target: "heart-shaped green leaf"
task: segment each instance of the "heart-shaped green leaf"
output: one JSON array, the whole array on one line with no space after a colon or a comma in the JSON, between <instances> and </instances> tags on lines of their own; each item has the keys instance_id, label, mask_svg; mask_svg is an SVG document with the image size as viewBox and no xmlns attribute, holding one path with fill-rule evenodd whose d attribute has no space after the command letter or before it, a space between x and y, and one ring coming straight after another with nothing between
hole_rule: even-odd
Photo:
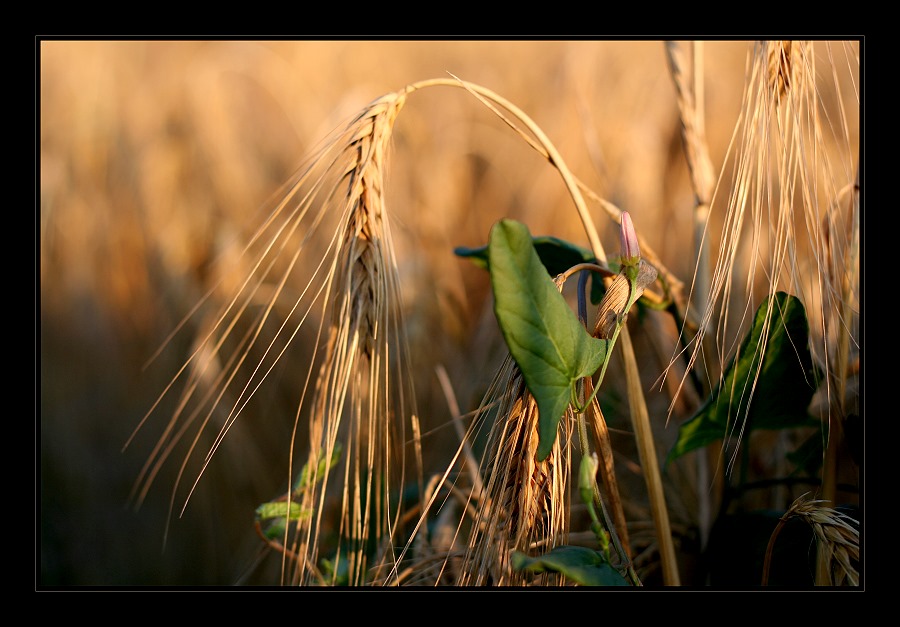
<instances>
[{"instance_id":1,"label":"heart-shaped green leaf","mask_svg":"<svg viewBox=\"0 0 900 627\"><path fill-rule=\"evenodd\" d=\"M489 242L489 267L494 297L495 314L510 352L523 374L527 387L537 403L539 414L539 443L537 456L540 461L549 455L556 437L558 423L569 403L572 386L579 378L592 375L602 364L606 356L608 341L591 337L580 323L551 278L535 250L527 226L505 218L493 226Z\"/></svg>"},{"instance_id":2,"label":"heart-shaped green leaf","mask_svg":"<svg viewBox=\"0 0 900 627\"><path fill-rule=\"evenodd\" d=\"M740 351L729 364L722 382L696 414L680 427L678 439L668 457L669 462L690 451L727 437L732 430L741 430L737 421L747 420L743 427L745 433L755 429L776 429L818 426L818 421L809 416L808 409L816 384L808 342L808 323L802 301L783 292L774 294L771 316L768 312L768 300L758 307L752 328L741 344ZM763 343L764 332L767 341Z\"/></svg>"}]
</instances>

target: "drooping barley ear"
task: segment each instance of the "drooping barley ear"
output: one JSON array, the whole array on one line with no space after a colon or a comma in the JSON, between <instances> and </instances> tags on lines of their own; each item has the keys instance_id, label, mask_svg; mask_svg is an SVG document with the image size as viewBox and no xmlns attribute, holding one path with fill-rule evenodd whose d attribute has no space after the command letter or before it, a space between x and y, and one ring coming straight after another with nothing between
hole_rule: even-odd
<instances>
[{"instance_id":1,"label":"drooping barley ear","mask_svg":"<svg viewBox=\"0 0 900 627\"><path fill-rule=\"evenodd\" d=\"M557 439L550 454L543 462L536 459L538 443L538 404L528 391L520 371L511 358L507 359L494 381L508 380L504 393L498 400L496 419L491 428L482 466L486 480L483 496L478 505L472 533L457 583L462 586L513 586L529 584L529 576L512 571L509 554L514 550L533 555L547 552L555 546L565 543L568 531L568 500L569 454L568 437L562 433ZM544 574L534 581L543 585L562 585L565 581L556 574ZM560 423L560 431L566 431L571 421L564 418ZM492 403L486 402L481 405L486 412Z\"/></svg>"},{"instance_id":2,"label":"drooping barley ear","mask_svg":"<svg viewBox=\"0 0 900 627\"><path fill-rule=\"evenodd\" d=\"M790 519L798 518L809 524L814 533L817 544L817 571L827 573L825 579L816 581L816 585L833 586L859 586L859 540L858 521L847 515L822 504L828 501L818 500L808 500L805 495L796 500L782 517L772 534L766 552L761 585L767 585L772 553L779 532Z\"/></svg>"}]
</instances>

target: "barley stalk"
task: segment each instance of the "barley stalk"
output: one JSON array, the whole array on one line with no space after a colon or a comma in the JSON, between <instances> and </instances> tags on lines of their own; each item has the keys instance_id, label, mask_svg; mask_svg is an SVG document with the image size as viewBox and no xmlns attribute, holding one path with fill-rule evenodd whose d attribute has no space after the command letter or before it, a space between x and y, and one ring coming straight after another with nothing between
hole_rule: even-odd
<instances>
[{"instance_id":1,"label":"barley stalk","mask_svg":"<svg viewBox=\"0 0 900 627\"><path fill-rule=\"evenodd\" d=\"M343 572L349 585L367 584L394 567L394 547L402 543L400 487L417 483L422 490L420 437L399 296L400 291L384 195L388 151L393 125L407 97L400 91L375 100L313 152L308 162L283 189L272 211L249 241L241 258L250 260L242 277L197 344L197 349L176 377L191 373L182 402L141 477L143 495L160 466L192 423L200 423L179 475L179 483L204 431L216 421L221 425L184 502L184 508L224 438L312 317L319 313L306 379L297 383L299 397L290 446L289 479L305 465L311 476L303 487L284 495L307 513L293 530L287 525L282 538L282 582L302 585L336 583ZM338 450L343 451L337 466L325 464ZM275 316L275 307L285 307L284 316ZM323 569L324 559L331 563L330 574ZM228 360L220 360L226 350L233 350ZM302 280L300 292L289 291ZM370 546L383 547L373 554Z\"/></svg>"},{"instance_id":2,"label":"barley stalk","mask_svg":"<svg viewBox=\"0 0 900 627\"><path fill-rule=\"evenodd\" d=\"M313 475L314 488L302 493L300 505L317 513L307 521L301 521L295 542L299 556L295 581L302 584L322 555L319 546L333 488L340 496L338 533L348 549L337 549L333 561L346 560L350 585L360 585L382 577L394 564L401 509L396 503L399 488L406 483L405 440L418 438L418 428L411 391L404 388L403 367L406 359L397 299L399 293L384 200L384 174L392 126L405 101L405 95L393 93L375 101L350 123L341 145L343 160L334 161L346 186L341 206L343 229L339 234L330 296L334 301L326 353L316 384L309 421L310 446L306 467L318 470L320 458L330 459L339 437L346 439L346 458L339 476L333 477L326 466L323 476ZM387 549L369 563L368 544L376 539ZM416 468L421 468L421 450L415 445Z\"/></svg>"}]
</instances>

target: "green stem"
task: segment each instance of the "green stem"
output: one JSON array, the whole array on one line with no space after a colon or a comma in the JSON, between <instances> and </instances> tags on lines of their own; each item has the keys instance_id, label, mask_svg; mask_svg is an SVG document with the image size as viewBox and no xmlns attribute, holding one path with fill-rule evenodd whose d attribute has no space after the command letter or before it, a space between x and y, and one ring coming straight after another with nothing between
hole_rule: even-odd
<instances>
[{"instance_id":1,"label":"green stem","mask_svg":"<svg viewBox=\"0 0 900 627\"><path fill-rule=\"evenodd\" d=\"M610 536L617 553L626 566L626 572L634 587L643 585L634 568L633 563L622 545L603 500L595 477L592 485L593 501L599 505L603 519L603 524ZM583 325L587 326L587 320L585 290L588 273L583 271L580 276L577 293L579 318ZM582 454L587 455L591 454L583 409L577 412L577 426ZM608 349L604 361L600 378L594 388L589 400L584 404L589 408L599 389L599 384L610 358L610 350ZM609 347L613 346L619 330L618 326ZM596 512L590 507L592 520L596 521ZM578 406L574 402L573 407Z\"/></svg>"}]
</instances>

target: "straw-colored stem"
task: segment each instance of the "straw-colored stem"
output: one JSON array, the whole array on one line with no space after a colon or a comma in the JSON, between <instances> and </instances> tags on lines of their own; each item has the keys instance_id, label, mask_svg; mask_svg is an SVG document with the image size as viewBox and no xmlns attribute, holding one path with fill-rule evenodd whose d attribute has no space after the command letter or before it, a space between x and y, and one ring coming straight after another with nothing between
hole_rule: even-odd
<instances>
[{"instance_id":1,"label":"straw-colored stem","mask_svg":"<svg viewBox=\"0 0 900 627\"><path fill-rule=\"evenodd\" d=\"M594 254L599 261L606 263L607 258L598 234L591 218L577 180L568 168L558 151L540 127L516 105L488 89L473 83L455 79L435 79L424 81L410 85L406 90L411 91L434 85L451 85L465 88L473 94L513 128L519 130L492 103L496 103L511 113L536 137L542 153L560 173L573 200Z\"/></svg>"},{"instance_id":2,"label":"straw-colored stem","mask_svg":"<svg viewBox=\"0 0 900 627\"><path fill-rule=\"evenodd\" d=\"M615 223L621 224L622 210L614 204L600 197L581 181L569 170L556 149L537 124L516 106L488 89L473 83L464 82L458 79L432 79L409 85L405 91L410 92L430 86L448 86L463 87L469 90L519 134L535 150L560 171L574 201L594 254L599 261L606 263L607 259L593 223L588 212L584 201L585 197L597 203ZM639 233L638 240L643 257L655 267L664 281L680 310L685 311L682 300L683 282L670 271L649 243ZM509 110L540 140L536 141L523 132L494 106L493 102ZM652 299L658 296L647 291L647 297Z\"/></svg>"},{"instance_id":3,"label":"straw-colored stem","mask_svg":"<svg viewBox=\"0 0 900 627\"><path fill-rule=\"evenodd\" d=\"M620 336L628 390L629 405L642 468L648 491L651 509L657 532L664 584L670 586L680 586L680 578L677 564L656 450L647 407L640 382L640 375L627 325L622 325Z\"/></svg>"},{"instance_id":4,"label":"straw-colored stem","mask_svg":"<svg viewBox=\"0 0 900 627\"><path fill-rule=\"evenodd\" d=\"M671 75L676 89L680 115L683 146L696 201L693 214L695 267L694 280L691 291L691 305L696 312L707 310L711 282L708 241L705 236L715 183L712 165L705 135L702 42L689 42L687 54L682 43L666 42L666 49ZM708 489L711 465L721 463L716 456L709 455L707 451L701 451L696 455L697 475L698 514L701 546L706 546L711 528L713 513L712 492ZM703 374L705 360L698 360L694 366L699 372L701 381L709 378ZM713 475L717 477L722 475L717 471Z\"/></svg>"}]
</instances>

